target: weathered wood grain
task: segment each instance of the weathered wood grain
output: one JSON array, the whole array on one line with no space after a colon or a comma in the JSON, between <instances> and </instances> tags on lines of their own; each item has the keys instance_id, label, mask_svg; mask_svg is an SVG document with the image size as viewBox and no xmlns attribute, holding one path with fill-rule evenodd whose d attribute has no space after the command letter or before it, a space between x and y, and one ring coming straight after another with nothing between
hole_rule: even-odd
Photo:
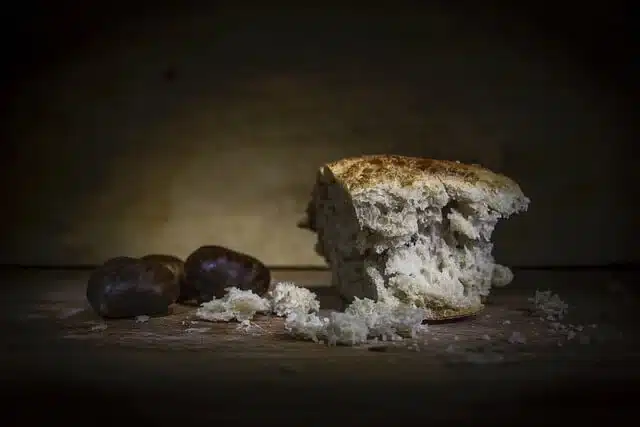
<instances>
[{"instance_id":1,"label":"weathered wood grain","mask_svg":"<svg viewBox=\"0 0 640 427\"><path fill-rule=\"evenodd\" d=\"M380 343L370 346L375 353L397 354L406 353L405 357L425 362L443 354L452 359L469 356L470 361L482 362L479 352L498 352L500 356L489 356L487 361L561 354L565 345L589 355L600 347L623 343L631 344L632 337L624 335L629 331L637 297L632 291L633 277L616 278L608 274L550 273L522 272L510 288L495 291L483 312L466 320L430 324L426 332L414 339L398 343ZM217 357L288 357L321 359L336 354L359 361L363 356L363 349L331 348L320 344L293 340L285 334L282 319L270 316L258 316L248 330L235 323L211 323L194 318L195 307L178 305L171 316L152 318L142 323L129 319L103 321L93 313L84 300L85 273L50 273L46 281L40 276L19 279L24 283L16 295L21 295L22 302L11 309L13 322L38 324L50 330L48 337L60 341L80 341L92 345L127 347L139 349L206 351L215 353ZM575 336L570 340L566 334L551 331L551 322L531 313L529 300L535 289L553 289L570 304L570 312L563 324L574 325ZM343 303L327 284L327 272L277 272L275 280L291 280L311 287L318 294L323 309L341 309ZM526 339L526 344L510 344L509 339L515 332Z\"/></svg>"},{"instance_id":2,"label":"weathered wood grain","mask_svg":"<svg viewBox=\"0 0 640 427\"><path fill-rule=\"evenodd\" d=\"M414 419L416 412L431 425L490 420L495 425L537 425L548 421L538 408L553 404L569 419L577 421L572 399L579 400L580 413L592 421L606 413L608 422L635 409L635 402L627 403L625 388L637 387L640 380L640 343L636 332L638 301L637 274L519 272L512 286L496 291L481 314L463 321L429 325L428 331L413 340L354 348L338 347L293 340L284 335L282 318L264 317L256 318L257 331L237 331L237 324L213 324L192 319L194 307L179 306L173 315L137 323L133 320L110 320L106 322L94 315L83 300L87 273L69 272L20 273L2 274L4 296L0 316L5 334L0 361L0 379L5 387L11 387L16 409L23 401L37 401L47 411L20 412L21 418L73 419L77 403L91 397L82 407L114 420L128 419L152 425L183 423L204 424L242 418L261 423L288 420L298 425L311 419L324 423L336 423L335 408L369 425L386 420ZM571 305L565 324L583 325L574 338L549 331L549 322L530 315L527 298L537 289L552 289ZM324 309L340 308L341 301L326 285L326 272L279 274L275 278L303 283L318 293ZM507 341L514 331L526 336L526 344L512 344ZM616 407L615 417L610 414L609 407Z\"/></svg>"}]
</instances>

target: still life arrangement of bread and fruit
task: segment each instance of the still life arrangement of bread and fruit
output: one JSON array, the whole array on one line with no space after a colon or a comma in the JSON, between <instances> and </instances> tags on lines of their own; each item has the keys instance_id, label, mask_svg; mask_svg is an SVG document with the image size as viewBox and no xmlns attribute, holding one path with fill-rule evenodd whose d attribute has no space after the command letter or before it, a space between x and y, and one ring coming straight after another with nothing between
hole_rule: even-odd
<instances>
[{"instance_id":1,"label":"still life arrangement of bread and fruit","mask_svg":"<svg viewBox=\"0 0 640 427\"><path fill-rule=\"evenodd\" d=\"M331 272L331 284L347 304L345 310L323 313L315 293L294 283L273 281L268 267L253 256L223 246L209 245L198 247L184 261L172 255L152 254L140 258L126 257L112 258L96 269L89 278L86 295L91 308L103 318L126 318L170 315L176 304L196 304L195 317L210 322L248 322L258 315L283 316L285 330L294 337L331 344L357 345L376 340L399 340L416 334L430 322L474 316L482 310L492 288L505 286L513 280L513 272L493 259L491 237L498 220L528 210L529 200L514 180L480 166L449 161L391 155L370 155L343 159L322 166L318 171L304 218L299 225L317 235L316 250L325 260Z\"/></svg>"}]
</instances>

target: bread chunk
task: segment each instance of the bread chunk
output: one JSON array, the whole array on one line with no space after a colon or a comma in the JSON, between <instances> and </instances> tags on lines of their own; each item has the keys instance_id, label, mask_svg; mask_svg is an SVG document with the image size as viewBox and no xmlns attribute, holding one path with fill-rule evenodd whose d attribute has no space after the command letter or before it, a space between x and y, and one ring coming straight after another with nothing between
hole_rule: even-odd
<instances>
[{"instance_id":1,"label":"bread chunk","mask_svg":"<svg viewBox=\"0 0 640 427\"><path fill-rule=\"evenodd\" d=\"M469 313L482 305L482 299L488 295L492 286L504 286L514 277L509 269L494 262L490 238L498 220L526 210L529 203L517 183L505 176L476 165L468 165L457 162L390 155L368 155L339 160L325 165L318 172L304 225L317 233L316 251L326 260L332 271L332 283L344 298L350 301L357 297L387 302L392 305L403 304L427 309L430 318L436 319L454 316L458 313Z\"/></svg>"}]
</instances>

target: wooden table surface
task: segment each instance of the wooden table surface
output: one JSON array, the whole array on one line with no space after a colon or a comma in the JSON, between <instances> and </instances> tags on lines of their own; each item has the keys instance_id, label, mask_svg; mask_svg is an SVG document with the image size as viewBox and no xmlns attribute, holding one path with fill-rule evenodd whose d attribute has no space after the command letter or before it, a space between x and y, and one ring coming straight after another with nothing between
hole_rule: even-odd
<instances>
[{"instance_id":1,"label":"wooden table surface","mask_svg":"<svg viewBox=\"0 0 640 427\"><path fill-rule=\"evenodd\" d=\"M484 420L497 424L549 422L549 410L575 420L584 415L588 421L623 417L637 405L630 398L630 388L640 386L640 340L637 335L639 299L638 272L584 271L516 271L516 280L507 288L495 290L483 313L463 321L431 325L418 338L391 345L377 345L358 348L334 347L289 339L284 332L282 319L267 316L257 319L253 330L238 329L238 324L215 324L193 319L193 307L180 306L173 315L138 323L134 320L104 321L93 314L83 298L88 271L3 271L2 323L4 335L1 382L17 402L39 402L41 410L17 413L21 419L71 417L69 410L76 405L103 413L102 418L156 425L173 420L196 425L246 416L260 422L325 423L336 419L335 411L347 414L367 424L417 417L432 424ZM575 336L550 330L551 322L531 314L529 299L537 289L554 291L571 306L562 324L573 329ZM275 280L292 280L315 290L324 309L340 309L340 300L327 285L327 272L275 271ZM508 343L514 331L526 337L526 343Z\"/></svg>"}]
</instances>

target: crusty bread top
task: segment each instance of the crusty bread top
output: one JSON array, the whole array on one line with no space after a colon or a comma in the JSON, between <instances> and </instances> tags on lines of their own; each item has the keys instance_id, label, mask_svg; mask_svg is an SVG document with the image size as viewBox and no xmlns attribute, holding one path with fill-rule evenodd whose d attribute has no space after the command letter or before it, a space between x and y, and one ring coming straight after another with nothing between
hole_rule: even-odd
<instances>
[{"instance_id":1,"label":"crusty bread top","mask_svg":"<svg viewBox=\"0 0 640 427\"><path fill-rule=\"evenodd\" d=\"M470 165L452 161L393 155L364 155L366 156L345 158L325 165L342 183L351 192L356 192L382 184L392 182L402 187L409 187L427 179L437 178L444 183L457 184L464 184L474 186L481 186L501 192L524 196L518 184L511 179L501 174L495 173L478 165Z\"/></svg>"}]
</instances>

